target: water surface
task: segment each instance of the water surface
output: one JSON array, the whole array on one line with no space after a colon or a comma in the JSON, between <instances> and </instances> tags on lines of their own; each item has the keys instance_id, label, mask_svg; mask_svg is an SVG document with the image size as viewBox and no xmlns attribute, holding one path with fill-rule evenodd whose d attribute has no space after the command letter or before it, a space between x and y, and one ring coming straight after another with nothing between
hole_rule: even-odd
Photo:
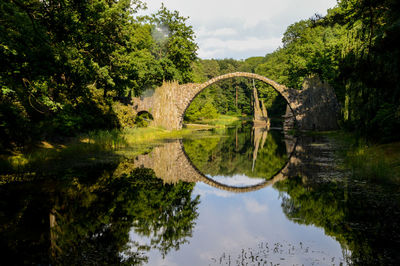
<instances>
[{"instance_id":1,"label":"water surface","mask_svg":"<svg viewBox=\"0 0 400 266\"><path fill-rule=\"evenodd\" d=\"M398 188L354 177L342 165L338 150L343 149L335 138L325 136L311 137L294 137L278 130L266 130L244 124L232 128L198 132L183 139L173 139L155 147L146 154L130 157L128 151L117 151L104 161L91 158L71 160L67 165L63 162L39 165L34 169L9 175L0 186L0 237L2 262L9 265L41 264L88 265L95 264L208 265L395 265L399 257L399 245L400 197Z\"/></svg>"}]
</instances>

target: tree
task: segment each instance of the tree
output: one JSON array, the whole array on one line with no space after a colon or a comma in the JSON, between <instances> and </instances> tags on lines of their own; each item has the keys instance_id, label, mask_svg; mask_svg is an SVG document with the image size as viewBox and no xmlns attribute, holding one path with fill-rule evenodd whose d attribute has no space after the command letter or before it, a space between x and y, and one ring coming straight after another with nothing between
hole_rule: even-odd
<instances>
[{"instance_id":1,"label":"tree","mask_svg":"<svg viewBox=\"0 0 400 266\"><path fill-rule=\"evenodd\" d=\"M155 48L156 55L158 52L159 58L165 58L171 61L179 73L179 76L172 77L183 83L192 81L191 64L196 58L197 45L194 41L195 36L192 27L185 24L185 23L188 18L180 15L178 11L170 12L162 3L162 5L158 12L152 16L151 21L154 24L153 31L157 38L156 37L157 42Z\"/></svg>"},{"instance_id":2,"label":"tree","mask_svg":"<svg viewBox=\"0 0 400 266\"><path fill-rule=\"evenodd\" d=\"M25 1L15 0L7 0L0 3L0 13L2 22L0 26L0 55L4 61L0 67L0 116L3 120L0 124L1 147L5 148L15 145L23 145L30 137L39 138L57 135L73 135L79 132L95 129L106 129L120 126L112 106L113 101L120 98L140 95L143 90L160 86L164 80L178 80L185 83L191 80L191 63L196 57L197 46L194 41L193 29L185 24L186 18L180 16L178 12L172 12L163 7L152 18L134 17L138 11L144 9L145 5L139 0L106 1L102 0L85 1L67 0L46 1L32 0ZM167 42L161 44L154 34L156 30L156 25L166 26L169 31ZM165 54L158 56L157 46L165 47Z\"/></svg>"}]
</instances>

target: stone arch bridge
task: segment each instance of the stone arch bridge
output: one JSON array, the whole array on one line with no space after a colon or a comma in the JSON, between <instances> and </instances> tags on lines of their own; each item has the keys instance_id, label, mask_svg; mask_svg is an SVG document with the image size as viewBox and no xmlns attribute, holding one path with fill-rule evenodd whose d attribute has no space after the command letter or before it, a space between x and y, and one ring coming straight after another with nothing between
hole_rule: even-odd
<instances>
[{"instance_id":1,"label":"stone arch bridge","mask_svg":"<svg viewBox=\"0 0 400 266\"><path fill-rule=\"evenodd\" d=\"M164 183L175 184L180 181L187 182L202 182L218 189L236 193L244 193L258 190L268 186L271 186L280 181L289 178L297 176L301 176L304 181L311 179L320 182L331 178L335 178L341 175L336 165L334 151L331 146L330 142L323 137L316 139L312 136L303 136L293 137L286 134L284 139L288 158L287 163L269 179L254 185L240 186L234 186L221 183L203 174L191 161L185 151L182 140L174 140L154 148L150 153L137 156L133 162L134 167L141 168L149 168L153 170L158 178L163 179Z\"/></svg>"},{"instance_id":2,"label":"stone arch bridge","mask_svg":"<svg viewBox=\"0 0 400 266\"><path fill-rule=\"evenodd\" d=\"M138 113L145 111L150 113L153 117L152 126L160 126L170 130L181 129L185 112L195 97L203 90L213 84L223 80L234 78L242 77L261 81L272 86L286 101L291 114L286 112L293 117L298 128L302 130L329 130L337 128L337 117L338 105L334 91L328 84L322 82L317 78L310 78L305 80L302 91L289 88L263 76L257 74L244 72L236 72L219 76L201 84L192 83L179 85L177 82L165 82L161 87L157 88L152 96L133 99L133 107Z\"/></svg>"},{"instance_id":3,"label":"stone arch bridge","mask_svg":"<svg viewBox=\"0 0 400 266\"><path fill-rule=\"evenodd\" d=\"M224 184L206 176L198 170L196 166L193 165L185 151L181 140L176 140L154 148L150 154L140 155L134 160L134 166L152 169L157 177L162 179L166 183L170 183L174 184L180 181L189 182L202 182L218 189L236 193L242 193L254 191L274 184L275 183L288 177L294 165L298 165L298 163L293 151L294 147L292 144L292 152L288 161L272 178L254 185L246 186L233 186Z\"/></svg>"}]
</instances>

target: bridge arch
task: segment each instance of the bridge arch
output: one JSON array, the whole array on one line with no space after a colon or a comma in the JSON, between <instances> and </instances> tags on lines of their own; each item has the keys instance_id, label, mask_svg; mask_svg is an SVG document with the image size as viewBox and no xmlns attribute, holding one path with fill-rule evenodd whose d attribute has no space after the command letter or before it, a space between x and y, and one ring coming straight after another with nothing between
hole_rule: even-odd
<instances>
[{"instance_id":1,"label":"bridge arch","mask_svg":"<svg viewBox=\"0 0 400 266\"><path fill-rule=\"evenodd\" d=\"M163 179L165 183L176 183L180 181L189 182L202 182L210 186L223 190L235 193L244 193L258 190L268 186L271 186L277 182L287 178L292 174L294 168L299 162L296 153L297 139L289 138L285 140L289 142L288 158L285 164L270 178L257 184L244 186L233 186L221 183L203 174L192 162L185 150L182 140L177 140L166 143L163 145L156 147L148 154L139 155L134 161L135 167L151 168L155 172L156 176Z\"/></svg>"},{"instance_id":2,"label":"bridge arch","mask_svg":"<svg viewBox=\"0 0 400 266\"><path fill-rule=\"evenodd\" d=\"M148 115L150 119L153 119L153 117L151 113L146 110L142 110L140 111L135 115L137 116Z\"/></svg>"},{"instance_id":3,"label":"bridge arch","mask_svg":"<svg viewBox=\"0 0 400 266\"><path fill-rule=\"evenodd\" d=\"M233 72L235 73L230 73L218 76L211 79L203 83L198 85L195 89L195 93L189 100L184 108L183 112L180 117L180 124L182 127L184 115L192 102L196 97L200 93L205 89L210 86L220 81L240 77L258 80L270 85L284 98L293 114L296 121L296 115L295 111L298 105L296 100L298 92L296 90L288 88L287 87L276 82L268 78L258 74L246 72Z\"/></svg>"},{"instance_id":4,"label":"bridge arch","mask_svg":"<svg viewBox=\"0 0 400 266\"><path fill-rule=\"evenodd\" d=\"M293 114L293 117L297 126L301 130L330 130L337 129L337 115L339 107L334 90L326 83L322 82L316 77L312 77L305 79L302 90L297 90L289 88L263 76L257 74L244 72L236 72L219 76L201 84L192 83L184 84L179 84L176 82L164 82L162 86L156 89L153 95L141 98L137 97L133 99L133 109L137 112L146 111L152 114L154 119L152 123L153 126L159 126L169 130L177 130L182 128L184 115L187 109L193 100L202 90L215 83L222 80L238 77L248 78L258 80L270 85L284 98Z\"/></svg>"},{"instance_id":5,"label":"bridge arch","mask_svg":"<svg viewBox=\"0 0 400 266\"><path fill-rule=\"evenodd\" d=\"M193 169L193 170L197 175L196 181L200 181L210 186L214 187L218 189L236 193L245 193L259 190L266 187L271 186L277 182L285 179L289 177L291 168L293 167L293 165L298 163L295 153L296 148L297 144L297 140L296 138L293 146L292 144L292 149L289 153L288 159L286 162L272 177L257 184L244 186L233 186L221 183L213 179L208 177L201 172L192 162L185 150L182 140L180 140L180 145L183 153L187 162Z\"/></svg>"}]
</instances>

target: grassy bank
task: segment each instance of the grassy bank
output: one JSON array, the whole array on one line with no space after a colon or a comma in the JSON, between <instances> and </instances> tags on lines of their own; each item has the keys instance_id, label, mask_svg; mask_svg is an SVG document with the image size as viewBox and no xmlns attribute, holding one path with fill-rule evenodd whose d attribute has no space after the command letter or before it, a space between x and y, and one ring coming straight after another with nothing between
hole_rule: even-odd
<instances>
[{"instance_id":1,"label":"grassy bank","mask_svg":"<svg viewBox=\"0 0 400 266\"><path fill-rule=\"evenodd\" d=\"M242 120L246 120L246 117L236 116L227 115L223 115L219 114L217 118L213 119L204 119L190 123L185 123L186 127L189 128L215 128L222 127L222 128L236 123Z\"/></svg>"},{"instance_id":2,"label":"grassy bank","mask_svg":"<svg viewBox=\"0 0 400 266\"><path fill-rule=\"evenodd\" d=\"M88 164L114 160L121 157L125 158L129 157L131 158L143 153L150 151L152 147L168 139L174 139L193 134L193 130L187 129L174 131L170 131L159 128L148 127L146 128L136 128L120 130L109 130L93 131L72 139L64 143L58 143L42 142L35 148L29 151L15 151L10 155L0 155L0 173L3 174L15 172L21 172L40 167L47 167L56 165L68 165L77 163L82 164Z\"/></svg>"},{"instance_id":3,"label":"grassy bank","mask_svg":"<svg viewBox=\"0 0 400 266\"><path fill-rule=\"evenodd\" d=\"M345 148L343 152L345 167L351 170L353 177L373 181L380 182L378 183L400 184L400 142L397 142L385 144L375 144L369 143L362 139L357 138L350 134L346 133L340 133L336 137L344 144Z\"/></svg>"},{"instance_id":4,"label":"grassy bank","mask_svg":"<svg viewBox=\"0 0 400 266\"><path fill-rule=\"evenodd\" d=\"M48 142L42 142L32 148L23 150L15 150L8 154L4 154L0 155L0 174L29 171L31 169L51 167L55 165L90 164L113 160L120 158L133 158L138 155L149 151L155 146L168 139L174 139L186 136L195 136L194 132L198 129L215 128L223 128L228 125L240 121L239 117L234 116L220 115L218 119L202 120L201 124L197 124L181 130L175 130L171 131L156 127L134 128L128 128L121 130L103 130L93 131L65 141L56 143Z\"/></svg>"}]
</instances>

